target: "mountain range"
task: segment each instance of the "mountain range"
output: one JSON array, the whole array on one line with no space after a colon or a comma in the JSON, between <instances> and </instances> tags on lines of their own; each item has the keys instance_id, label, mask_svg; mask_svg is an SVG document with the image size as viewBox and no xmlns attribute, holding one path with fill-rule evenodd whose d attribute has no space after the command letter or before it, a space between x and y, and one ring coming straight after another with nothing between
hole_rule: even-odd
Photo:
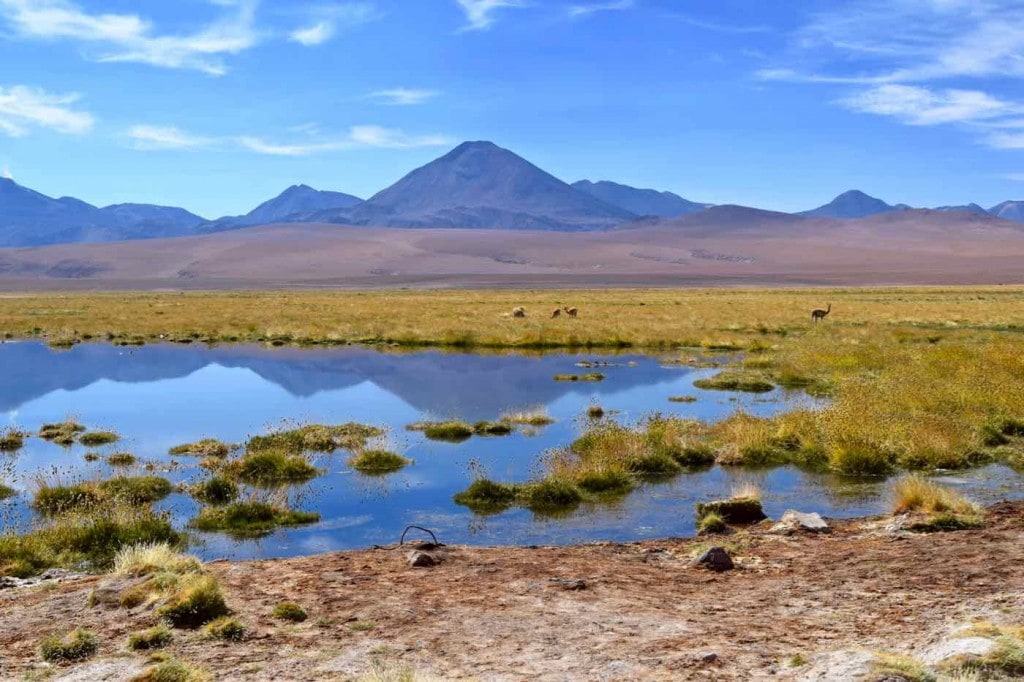
<instances>
[{"instance_id":1,"label":"mountain range","mask_svg":"<svg viewBox=\"0 0 1024 682\"><path fill-rule=\"evenodd\" d=\"M503 230L590 231L647 224L652 219L671 219L683 216L699 216L695 223L711 229L716 220L726 216L730 220L765 219L765 215L790 216L740 207L718 207L688 200L670 192L636 188L608 181L581 180L570 185L510 151L486 141L465 142L443 156L415 170L365 201L349 194L295 185L244 215L209 220L181 208L143 204L119 204L100 208L71 197L52 198L21 186L10 179L0 178L0 246L33 246L65 243L98 242L199 235L277 223L326 223L367 227L499 229ZM811 218L860 219L887 213L913 210L905 204L892 205L854 189L821 206L795 215ZM1006 201L987 210L976 204L939 207L936 211L991 215L1007 220L1024 222L1024 201Z\"/></svg>"}]
</instances>

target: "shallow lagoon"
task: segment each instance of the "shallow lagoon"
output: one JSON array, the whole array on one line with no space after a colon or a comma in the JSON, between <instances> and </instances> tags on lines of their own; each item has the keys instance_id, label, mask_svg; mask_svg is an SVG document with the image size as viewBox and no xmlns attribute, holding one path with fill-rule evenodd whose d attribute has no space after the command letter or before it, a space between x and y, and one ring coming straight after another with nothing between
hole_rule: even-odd
<instances>
[{"instance_id":1,"label":"shallow lagoon","mask_svg":"<svg viewBox=\"0 0 1024 682\"><path fill-rule=\"evenodd\" d=\"M143 461L156 463L173 482L194 482L206 477L193 458L167 456L169 447L211 436L234 443L281 425L309 422L330 424L356 421L388 428L383 444L415 461L402 471L383 477L366 477L347 467L345 451L317 458L326 474L288 493L298 508L319 511L323 521L311 526L280 531L260 540L237 541L218 534L194 534L196 552L207 558L290 556L394 542L406 524L429 526L444 542L483 544L561 544L592 540L628 540L694 533L694 503L726 495L735 485L752 480L763 489L767 514L777 516L790 507L831 516L854 516L885 511L889 505L887 482L854 482L786 467L762 470L716 467L660 483L645 484L616 504L584 505L568 515L547 519L522 509L482 518L451 502L452 495L466 487L477 469L498 481L524 481L537 472L545 450L566 445L586 426L586 408L598 403L615 419L630 423L654 411L706 420L721 419L739 408L764 416L814 401L801 393L777 391L758 395L698 390L692 382L715 371L661 364L658 357L638 355L599 356L589 353L483 355L445 352L385 353L365 348L304 349L243 346L152 345L135 348L86 343L60 352L36 342L0 343L0 409L5 425L35 432L41 424L72 416L89 427L117 430L122 442L101 448L61 447L32 437L17 454L0 455L0 479L23 493L1 504L0 524L22 526L33 520L28 505L37 475L66 482L111 474L103 460L91 463L84 459L86 451L131 451ZM494 420L504 411L544 407L556 423L504 437L476 437L459 444L433 442L404 426L424 419ZM1024 497L1024 478L1004 466L993 466L943 477L977 502ZM160 504L182 527L198 508L188 495L175 494ZM553 375L600 371L607 377L601 382L555 382ZM575 365L582 360L599 360L610 365L588 370ZM697 396L697 403L669 402L669 396Z\"/></svg>"}]
</instances>

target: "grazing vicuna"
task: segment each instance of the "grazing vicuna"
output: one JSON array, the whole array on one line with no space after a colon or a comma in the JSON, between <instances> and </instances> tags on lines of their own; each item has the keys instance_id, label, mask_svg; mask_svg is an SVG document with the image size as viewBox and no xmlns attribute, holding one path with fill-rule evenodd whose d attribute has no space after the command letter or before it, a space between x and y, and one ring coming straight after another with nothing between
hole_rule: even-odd
<instances>
[{"instance_id":1,"label":"grazing vicuna","mask_svg":"<svg viewBox=\"0 0 1024 682\"><path fill-rule=\"evenodd\" d=\"M526 318L526 312L524 307L515 307L512 312L512 316L516 318Z\"/></svg>"},{"instance_id":2,"label":"grazing vicuna","mask_svg":"<svg viewBox=\"0 0 1024 682\"><path fill-rule=\"evenodd\" d=\"M826 309L816 309L812 311L811 315L813 323L822 320L830 314L831 308L831 303L829 303Z\"/></svg>"},{"instance_id":3,"label":"grazing vicuna","mask_svg":"<svg viewBox=\"0 0 1024 682\"><path fill-rule=\"evenodd\" d=\"M557 309L554 309L551 315L551 318L556 318L560 317L561 313L562 312L560 308L555 308Z\"/></svg>"},{"instance_id":4,"label":"grazing vicuna","mask_svg":"<svg viewBox=\"0 0 1024 682\"><path fill-rule=\"evenodd\" d=\"M569 317L576 318L579 310L575 307L564 307L564 311Z\"/></svg>"}]
</instances>

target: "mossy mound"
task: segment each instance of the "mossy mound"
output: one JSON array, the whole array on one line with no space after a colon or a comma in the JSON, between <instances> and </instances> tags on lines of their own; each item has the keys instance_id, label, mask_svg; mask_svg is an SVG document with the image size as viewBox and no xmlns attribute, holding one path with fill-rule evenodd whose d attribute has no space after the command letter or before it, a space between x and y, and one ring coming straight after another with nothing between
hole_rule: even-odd
<instances>
[{"instance_id":1,"label":"mossy mound","mask_svg":"<svg viewBox=\"0 0 1024 682\"><path fill-rule=\"evenodd\" d=\"M306 611L299 604L289 601L285 601L276 605L272 612L272 616L277 619L286 620L293 622L302 622L306 620L308 616Z\"/></svg>"},{"instance_id":2,"label":"mossy mound","mask_svg":"<svg viewBox=\"0 0 1024 682\"><path fill-rule=\"evenodd\" d=\"M433 440L451 442L461 442L469 439L474 433L473 427L467 423L458 421L449 421L445 422L428 422L412 426L419 426L423 427L413 430L422 430L426 438Z\"/></svg>"},{"instance_id":3,"label":"mossy mound","mask_svg":"<svg viewBox=\"0 0 1024 682\"><path fill-rule=\"evenodd\" d=\"M378 427L350 422L339 425L327 425L311 424L288 430L283 430L251 438L246 444L247 451L252 452L271 450L281 450L294 454L306 452L332 452L339 449L353 450L363 448L370 438L382 436L385 432Z\"/></svg>"},{"instance_id":4,"label":"mossy mound","mask_svg":"<svg viewBox=\"0 0 1024 682\"><path fill-rule=\"evenodd\" d=\"M238 497L239 491L238 486L229 479L219 476L215 476L194 485L189 489L192 496L197 500L204 503L214 505L223 505L234 501Z\"/></svg>"},{"instance_id":5,"label":"mossy mound","mask_svg":"<svg viewBox=\"0 0 1024 682\"><path fill-rule=\"evenodd\" d=\"M396 453L385 450L365 450L350 459L348 463L351 467L364 474L371 475L380 475L395 472L410 464L410 460Z\"/></svg>"},{"instance_id":6,"label":"mossy mound","mask_svg":"<svg viewBox=\"0 0 1024 682\"><path fill-rule=\"evenodd\" d=\"M765 393L774 390L775 386L762 376L737 372L722 372L709 378L699 379L694 382L695 387L706 390L732 391L758 393Z\"/></svg>"},{"instance_id":7,"label":"mossy mound","mask_svg":"<svg viewBox=\"0 0 1024 682\"><path fill-rule=\"evenodd\" d=\"M223 532L234 537L244 538L261 537L269 534L280 527L306 525L320 521L319 513L297 511L274 506L263 502L250 501L235 503L203 509L189 524L193 528L204 531Z\"/></svg>"},{"instance_id":8,"label":"mossy mound","mask_svg":"<svg viewBox=\"0 0 1024 682\"><path fill-rule=\"evenodd\" d=\"M61 663L82 661L94 655L99 648L95 637L91 632L81 629L76 629L64 635L52 635L45 638L40 642L40 649L43 659L52 663Z\"/></svg>"},{"instance_id":9,"label":"mossy mound","mask_svg":"<svg viewBox=\"0 0 1024 682\"><path fill-rule=\"evenodd\" d=\"M209 575L194 575L182 581L178 588L156 611L156 615L167 620L173 627L194 629L227 614L228 608L219 585L214 577Z\"/></svg>"},{"instance_id":10,"label":"mossy mound","mask_svg":"<svg viewBox=\"0 0 1024 682\"><path fill-rule=\"evenodd\" d=\"M454 495L453 499L457 504L467 507L478 514L488 514L499 513L508 509L514 504L517 494L517 490L515 486L495 482L485 479L477 479L467 489Z\"/></svg>"},{"instance_id":11,"label":"mossy mound","mask_svg":"<svg viewBox=\"0 0 1024 682\"><path fill-rule=\"evenodd\" d=\"M119 434L109 431L93 431L83 433L79 436L78 440L81 444L89 447L93 447L117 442L120 438Z\"/></svg>"},{"instance_id":12,"label":"mossy mound","mask_svg":"<svg viewBox=\"0 0 1024 682\"><path fill-rule=\"evenodd\" d=\"M748 496L730 498L729 499L696 504L697 517L701 519L712 514L716 514L728 524L745 524L756 523L767 518L759 498Z\"/></svg>"},{"instance_id":13,"label":"mossy mound","mask_svg":"<svg viewBox=\"0 0 1024 682\"><path fill-rule=\"evenodd\" d=\"M173 447L169 450L169 454L174 455L181 455L194 456L203 458L210 457L223 458L228 456L234 448L232 446L217 439L211 438L207 438L191 443L184 444Z\"/></svg>"},{"instance_id":14,"label":"mossy mound","mask_svg":"<svg viewBox=\"0 0 1024 682\"><path fill-rule=\"evenodd\" d=\"M309 462L306 456L281 449L259 450L247 453L242 457L226 464L223 469L224 473L245 483L257 486L270 486L306 482L319 475L320 471Z\"/></svg>"},{"instance_id":15,"label":"mossy mound","mask_svg":"<svg viewBox=\"0 0 1024 682\"><path fill-rule=\"evenodd\" d=\"M503 436L512 433L512 428L507 422L478 421L473 426L473 433L477 435L486 436Z\"/></svg>"}]
</instances>

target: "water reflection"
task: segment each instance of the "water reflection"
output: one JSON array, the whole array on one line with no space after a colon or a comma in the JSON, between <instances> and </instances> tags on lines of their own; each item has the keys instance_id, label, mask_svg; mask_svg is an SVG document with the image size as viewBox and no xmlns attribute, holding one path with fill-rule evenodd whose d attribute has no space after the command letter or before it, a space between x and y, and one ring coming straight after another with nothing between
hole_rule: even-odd
<instances>
[{"instance_id":1,"label":"water reflection","mask_svg":"<svg viewBox=\"0 0 1024 682\"><path fill-rule=\"evenodd\" d=\"M786 467L757 472L717 467L656 483L644 483L628 497L610 503L584 504L570 514L553 519L518 508L493 517L477 517L450 501L470 481L473 466L499 481L523 481L535 473L544 450L567 444L581 431L588 407L599 404L617 420L632 422L653 410L713 421L740 409L765 416L809 399L796 394L743 395L695 390L692 381L713 371L661 365L656 357L621 355L600 370L607 378L600 382L572 383L552 381L555 374L586 372L575 365L595 354L491 355L433 352L390 354L363 348L303 349L256 347L147 346L131 349L89 343L58 353L37 342L0 344L0 412L8 425L32 430L70 414L91 428L110 428L124 435L122 441L103 452L127 450L163 469L174 482L196 482L206 475L191 458L177 458L178 467L166 453L171 446L211 436L235 443L284 421L329 423L355 421L388 427L385 444L414 462L388 477L366 477L346 466L347 453L320 456L315 463L328 473L289 493L301 508L320 512L322 523L241 542L216 534L196 534L196 550L205 557L286 556L392 542L408 523L434 528L446 542L541 544L603 539L624 540L693 533L693 503L714 498L749 480L765 490L767 512L775 517L791 506L832 516L874 513L888 506L886 483L851 483ZM108 475L111 471L103 459L88 463L82 446L66 448L32 438L17 456L0 456L0 477L21 490L31 490L33 476L56 470L63 480ZM494 420L504 411L543 406L556 423L506 437L474 438L459 444L429 441L404 426L427 419ZM1001 466L959 474L953 483L981 502L1021 493L1020 477ZM177 493L161 503L182 527L199 510L192 498ZM23 524L31 519L28 493L1 504L4 523ZM672 396L695 396L697 402L669 402Z\"/></svg>"}]
</instances>

